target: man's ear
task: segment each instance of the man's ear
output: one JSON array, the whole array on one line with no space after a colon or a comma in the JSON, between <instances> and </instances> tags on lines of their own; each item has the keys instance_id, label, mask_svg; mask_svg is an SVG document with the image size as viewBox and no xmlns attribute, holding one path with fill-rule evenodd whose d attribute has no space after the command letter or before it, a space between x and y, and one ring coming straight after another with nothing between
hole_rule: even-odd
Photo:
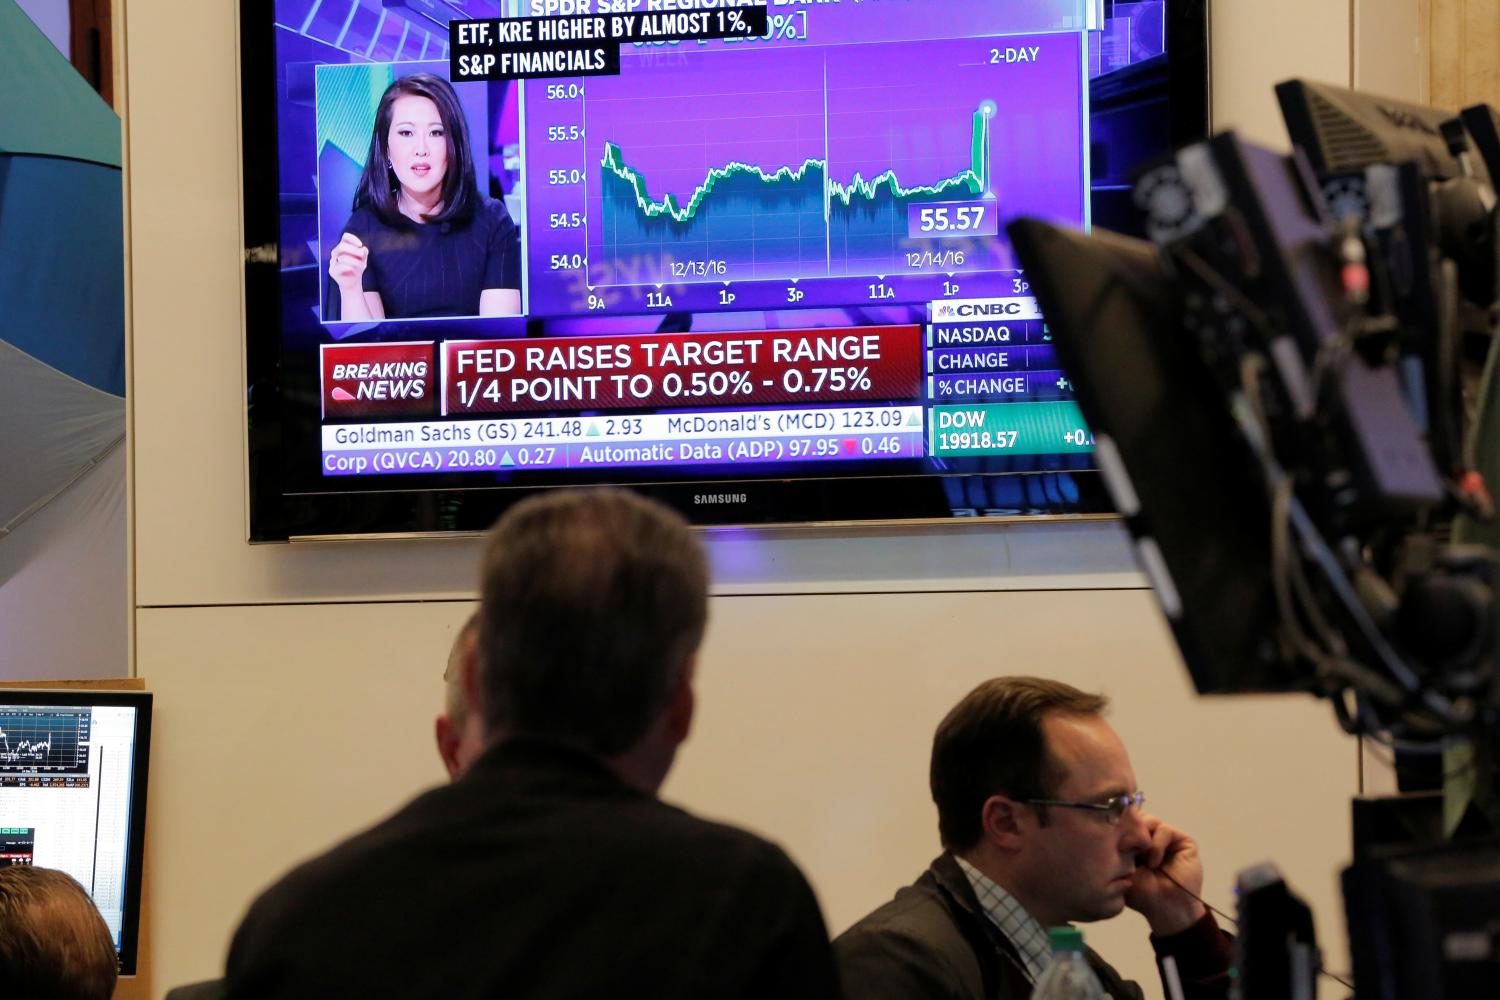
<instances>
[{"instance_id":1,"label":"man's ear","mask_svg":"<svg viewBox=\"0 0 1500 1000\"><path fill-rule=\"evenodd\" d=\"M1024 805L1010 797L997 794L986 799L982 807L982 826L985 839L1002 850L1015 851L1022 846L1025 826Z\"/></svg>"},{"instance_id":2,"label":"man's ear","mask_svg":"<svg viewBox=\"0 0 1500 1000\"><path fill-rule=\"evenodd\" d=\"M459 746L461 741L459 733L447 713L441 713L435 719L435 737L438 751L451 781L457 778L461 767L458 757Z\"/></svg>"},{"instance_id":3,"label":"man's ear","mask_svg":"<svg viewBox=\"0 0 1500 1000\"><path fill-rule=\"evenodd\" d=\"M484 704L478 659L478 643L477 638L470 642L460 658L457 668L460 672L460 682L470 714L482 719L486 716Z\"/></svg>"},{"instance_id":4,"label":"man's ear","mask_svg":"<svg viewBox=\"0 0 1500 1000\"><path fill-rule=\"evenodd\" d=\"M667 706L665 732L674 746L679 745L686 741L690 733L695 710L694 680L696 669L696 656L689 659L679 673Z\"/></svg>"}]
</instances>

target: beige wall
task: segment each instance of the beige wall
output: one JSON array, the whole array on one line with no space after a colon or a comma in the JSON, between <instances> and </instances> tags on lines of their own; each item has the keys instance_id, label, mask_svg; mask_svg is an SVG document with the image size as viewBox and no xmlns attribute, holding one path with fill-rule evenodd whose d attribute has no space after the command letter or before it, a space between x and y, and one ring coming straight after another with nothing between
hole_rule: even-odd
<instances>
[{"instance_id":1,"label":"beige wall","mask_svg":"<svg viewBox=\"0 0 1500 1000\"><path fill-rule=\"evenodd\" d=\"M135 668L159 695L148 843L153 872L152 949L158 988L216 973L233 924L255 890L291 863L383 813L440 775L428 732L443 651L472 594L473 540L248 547L245 539L235 9L231 0L124 0L131 284L131 365ZM1007 670L1041 670L1108 691L1153 807L1200 836L1210 868L1210 898L1227 909L1233 870L1268 856L1279 860L1315 906L1336 967L1344 964L1334 872L1345 852L1345 802L1355 783L1354 753L1323 706L1304 700L1197 700L1145 591L1130 566L1117 528L1088 524L1018 529L722 534L711 537L719 593L703 668L701 721L667 790L675 801L774 835L805 865L836 931L917 873L936 849L923 760L934 720L979 678ZM1215 117L1257 139L1285 146L1269 87L1289 74L1345 82L1350 71L1348 4L1341 0L1221 0L1215 13ZM1125 970L1151 982L1143 928L1131 917L1088 932Z\"/></svg>"},{"instance_id":2,"label":"beige wall","mask_svg":"<svg viewBox=\"0 0 1500 1000\"><path fill-rule=\"evenodd\" d=\"M1288 145L1273 90L1275 83L1295 76L1347 86L1350 80L1350 0L1209 0L1212 20L1213 116L1215 130L1233 129L1252 141L1284 150Z\"/></svg>"},{"instance_id":3,"label":"beige wall","mask_svg":"<svg viewBox=\"0 0 1500 1000\"><path fill-rule=\"evenodd\" d=\"M1423 0L1432 52L1429 81L1430 97L1433 103L1454 109L1478 103L1488 103L1500 107L1500 0Z\"/></svg>"},{"instance_id":4,"label":"beige wall","mask_svg":"<svg viewBox=\"0 0 1500 1000\"><path fill-rule=\"evenodd\" d=\"M1353 19L1354 39L1353 51L1354 75L1360 88L1378 94L1418 103L1428 101L1428 53L1425 41L1425 24L1420 0L1356 0Z\"/></svg>"},{"instance_id":5,"label":"beige wall","mask_svg":"<svg viewBox=\"0 0 1500 1000\"><path fill-rule=\"evenodd\" d=\"M1355 744L1339 734L1326 708L1309 699L1196 699L1145 590L729 597L717 598L700 677L700 715L664 795L708 815L742 823L784 844L813 879L832 930L842 929L918 873L937 851L934 811L925 793L926 754L934 723L965 691L994 672L1039 670L1114 696L1113 721L1131 748L1135 770L1156 811L1199 837L1208 867L1207 898L1232 913L1232 873L1246 865L1273 858L1319 911L1322 938L1342 954L1334 868L1345 854L1347 798L1355 791ZM404 602L391 604L141 610L138 621L142 671L157 694L151 797L152 923L157 986L214 973L235 923L253 894L290 865L383 815L441 775L429 728L440 694L440 656L469 604ZM1132 915L1088 931L1090 940L1155 993L1143 922Z\"/></svg>"}]
</instances>

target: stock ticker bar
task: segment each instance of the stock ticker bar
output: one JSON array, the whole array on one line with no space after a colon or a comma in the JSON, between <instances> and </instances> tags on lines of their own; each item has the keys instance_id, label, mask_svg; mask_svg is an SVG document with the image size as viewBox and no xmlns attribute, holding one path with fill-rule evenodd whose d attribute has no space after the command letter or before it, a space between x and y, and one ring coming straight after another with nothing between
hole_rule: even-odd
<instances>
[{"instance_id":1,"label":"stock ticker bar","mask_svg":"<svg viewBox=\"0 0 1500 1000\"><path fill-rule=\"evenodd\" d=\"M1055 368L1057 364L1055 352L1050 345L1018 346L937 349L928 352L928 370L933 375L968 374L982 372L1043 371Z\"/></svg>"},{"instance_id":2,"label":"stock ticker bar","mask_svg":"<svg viewBox=\"0 0 1500 1000\"><path fill-rule=\"evenodd\" d=\"M322 346L323 474L331 476L434 472L697 466L1085 453L1094 446L1033 298L1026 295L931 302L927 325L597 336L568 336L329 345Z\"/></svg>"},{"instance_id":3,"label":"stock ticker bar","mask_svg":"<svg viewBox=\"0 0 1500 1000\"><path fill-rule=\"evenodd\" d=\"M927 329L926 346L930 349L941 349L979 347L1000 347L1051 343L1051 337L1041 319L984 319L954 323L933 324Z\"/></svg>"},{"instance_id":4,"label":"stock ticker bar","mask_svg":"<svg viewBox=\"0 0 1500 1000\"><path fill-rule=\"evenodd\" d=\"M328 426L323 427L323 470L326 475L452 471L501 471L513 469L566 469L682 465L740 465L767 462L860 460L922 457L926 446L922 408L915 405L786 410L470 420Z\"/></svg>"},{"instance_id":5,"label":"stock ticker bar","mask_svg":"<svg viewBox=\"0 0 1500 1000\"><path fill-rule=\"evenodd\" d=\"M939 457L1081 453L1092 451L1093 439L1076 403L1070 401L934 406L930 428L932 454Z\"/></svg>"},{"instance_id":6,"label":"stock ticker bar","mask_svg":"<svg viewBox=\"0 0 1500 1000\"><path fill-rule=\"evenodd\" d=\"M952 300L933 303L930 308L932 321L926 332L926 398L935 403L1009 403L1067 401L1073 398L1072 384L1058 366L1049 331L1030 295L986 300Z\"/></svg>"},{"instance_id":7,"label":"stock ticker bar","mask_svg":"<svg viewBox=\"0 0 1500 1000\"><path fill-rule=\"evenodd\" d=\"M926 399L930 402L928 454L937 459L1015 455L1086 453L1093 450L1093 439L1074 400L1072 383L1058 367L1051 335L1032 296L1027 295L987 300L951 300L932 303L926 337ZM1024 279L1017 279L1017 290L1025 287Z\"/></svg>"},{"instance_id":8,"label":"stock ticker bar","mask_svg":"<svg viewBox=\"0 0 1500 1000\"><path fill-rule=\"evenodd\" d=\"M1018 403L1069 400L1073 398L1072 386L1065 373L1059 370L1043 370L1019 373L991 372L987 373L935 376L929 379L929 398L936 403L961 401Z\"/></svg>"}]
</instances>

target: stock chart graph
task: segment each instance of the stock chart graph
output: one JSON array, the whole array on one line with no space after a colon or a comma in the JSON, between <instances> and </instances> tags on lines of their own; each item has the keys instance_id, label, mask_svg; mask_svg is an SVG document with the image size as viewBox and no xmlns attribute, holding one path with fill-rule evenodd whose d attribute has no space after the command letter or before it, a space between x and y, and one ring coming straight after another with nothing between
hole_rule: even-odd
<instances>
[{"instance_id":1,"label":"stock chart graph","mask_svg":"<svg viewBox=\"0 0 1500 1000\"><path fill-rule=\"evenodd\" d=\"M881 298L874 280L1010 271L1016 264L1003 234L1004 221L1022 213L1079 224L1086 222L1086 129L1082 119L1083 55L1076 35L1040 35L760 48L700 48L625 54L620 76L591 79L537 109L558 121L545 134L578 139L572 147L540 146L548 171L535 170L553 225L533 241L543 278L540 306L547 309L546 272L575 271L572 289L587 286L595 309L608 289L842 280L842 298Z\"/></svg>"},{"instance_id":2,"label":"stock chart graph","mask_svg":"<svg viewBox=\"0 0 1500 1000\"><path fill-rule=\"evenodd\" d=\"M625 161L621 146L606 142L601 185L602 219L598 254L590 257L620 275L636 271L647 284L672 279L794 278L898 273L898 256L909 237L911 205L948 205L964 210L957 223L970 236L996 236L997 210L989 176L989 125L995 106L988 102L974 114L968 169L931 184L905 188L895 170L889 168L869 181L857 172L847 185L831 178L827 159L811 159L770 172L742 161L711 168L684 205L671 192L654 201L648 179ZM972 270L986 262L978 259L956 263L954 270Z\"/></svg>"},{"instance_id":3,"label":"stock chart graph","mask_svg":"<svg viewBox=\"0 0 1500 1000\"><path fill-rule=\"evenodd\" d=\"M13 711L0 714L0 774L43 771L54 774L81 774L87 771L90 724L90 712L38 710L34 711Z\"/></svg>"}]
</instances>

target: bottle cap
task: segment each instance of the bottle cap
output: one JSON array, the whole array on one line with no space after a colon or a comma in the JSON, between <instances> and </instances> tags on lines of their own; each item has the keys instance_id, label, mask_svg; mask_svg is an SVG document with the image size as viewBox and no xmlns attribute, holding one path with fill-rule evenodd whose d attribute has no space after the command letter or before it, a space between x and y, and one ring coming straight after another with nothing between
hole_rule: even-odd
<instances>
[{"instance_id":1,"label":"bottle cap","mask_svg":"<svg viewBox=\"0 0 1500 1000\"><path fill-rule=\"evenodd\" d=\"M1055 952L1082 952L1084 947L1082 931L1070 926L1061 926L1048 929L1048 933L1051 950Z\"/></svg>"}]
</instances>

